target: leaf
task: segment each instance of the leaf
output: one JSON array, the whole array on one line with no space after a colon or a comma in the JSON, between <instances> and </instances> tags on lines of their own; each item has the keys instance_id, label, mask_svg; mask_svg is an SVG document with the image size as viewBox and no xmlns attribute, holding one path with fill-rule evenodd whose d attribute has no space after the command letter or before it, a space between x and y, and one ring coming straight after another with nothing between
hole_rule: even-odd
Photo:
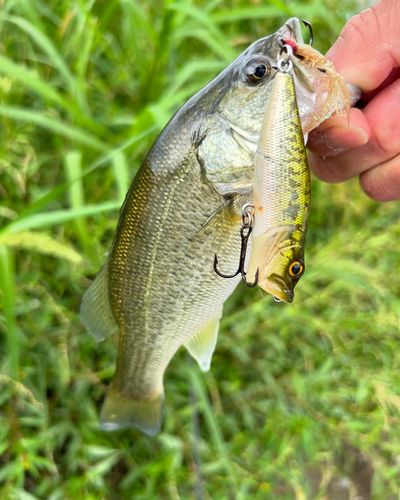
<instances>
[{"instance_id":1,"label":"leaf","mask_svg":"<svg viewBox=\"0 0 400 500\"><path fill-rule=\"evenodd\" d=\"M214 50L221 55L224 60L229 61L233 60L236 56L236 53L227 42L227 38L214 22L211 16L190 5L182 5L175 3L168 5L169 10L174 10L185 14L196 21L204 30L207 34L204 38L209 44L214 46ZM194 36L193 34L199 30L193 28L193 26L176 29L176 38Z\"/></svg>"},{"instance_id":2,"label":"leaf","mask_svg":"<svg viewBox=\"0 0 400 500\"><path fill-rule=\"evenodd\" d=\"M275 18L281 16L284 12L283 10L277 7L267 6L254 6L252 7L232 9L217 12L211 15L212 20L217 24L221 24L229 22L238 21L245 19L256 19Z\"/></svg>"},{"instance_id":3,"label":"leaf","mask_svg":"<svg viewBox=\"0 0 400 500\"><path fill-rule=\"evenodd\" d=\"M115 454L115 453L119 451L108 447L97 445L86 445L85 449L90 459L98 459L108 457Z\"/></svg>"},{"instance_id":4,"label":"leaf","mask_svg":"<svg viewBox=\"0 0 400 500\"><path fill-rule=\"evenodd\" d=\"M34 406L38 410L43 410L43 404L36 400L34 395L31 390L27 388L24 384L6 375L0 373L0 384L7 385L12 388L14 392L22 396Z\"/></svg>"},{"instance_id":5,"label":"leaf","mask_svg":"<svg viewBox=\"0 0 400 500\"><path fill-rule=\"evenodd\" d=\"M4 245L0 245L0 288L3 292L4 310L7 323L8 354L10 358L11 366L11 375L13 379L17 380L19 376L20 354L19 338L15 316L15 283L14 256Z\"/></svg>"},{"instance_id":6,"label":"leaf","mask_svg":"<svg viewBox=\"0 0 400 500\"><path fill-rule=\"evenodd\" d=\"M65 244L61 243L44 233L32 232L24 231L26 232L10 233L0 236L0 245L7 247L17 248L36 251L46 255L50 255L54 257L67 259L74 264L78 264L82 262L82 257L74 250Z\"/></svg>"},{"instance_id":7,"label":"leaf","mask_svg":"<svg viewBox=\"0 0 400 500\"><path fill-rule=\"evenodd\" d=\"M126 195L129 188L129 174L127 162L126 157L123 152L118 152L112 157L112 162L114 173L118 188L119 196L120 200L123 201Z\"/></svg>"},{"instance_id":8,"label":"leaf","mask_svg":"<svg viewBox=\"0 0 400 500\"><path fill-rule=\"evenodd\" d=\"M219 452L223 461L227 473L233 486L237 489L237 483L227 451L225 443L220 429L218 423L208 399L204 383L196 370L192 368L193 369L188 369L190 379L199 400L200 407L203 413L212 439L216 448Z\"/></svg>"},{"instance_id":9,"label":"leaf","mask_svg":"<svg viewBox=\"0 0 400 500\"><path fill-rule=\"evenodd\" d=\"M79 209L85 205L83 188L82 165L81 167L82 159L82 155L80 151L71 151L65 156L64 163L64 167L68 181L70 206L74 209ZM91 246L90 239L85 222L84 218L80 218L74 221L74 222L85 252L87 254L91 254Z\"/></svg>"},{"instance_id":10,"label":"leaf","mask_svg":"<svg viewBox=\"0 0 400 500\"><path fill-rule=\"evenodd\" d=\"M14 494L16 495L18 500L40 500L39 498L24 490L17 488L15 489L14 490Z\"/></svg>"},{"instance_id":11,"label":"leaf","mask_svg":"<svg viewBox=\"0 0 400 500\"><path fill-rule=\"evenodd\" d=\"M95 132L104 135L108 132L105 128L84 115L79 109L74 102L68 99L65 99L54 87L38 76L32 71L19 64L16 63L4 56L0 55L0 71L13 79L17 80L28 88L30 88L43 98L58 104L77 120Z\"/></svg>"},{"instance_id":12,"label":"leaf","mask_svg":"<svg viewBox=\"0 0 400 500\"><path fill-rule=\"evenodd\" d=\"M28 226L22 221L31 214L33 214L51 202L60 197L63 193L67 191L69 187L69 183L65 183L54 188L48 193L34 203L20 214L18 219L0 230L0 234L17 230L31 228L30 223L37 224L41 217L43 216L39 215L38 219L34 218L28 221ZM107 153L99 157L86 168L82 173L82 177L87 175L113 158L115 154L124 150L137 143L152 133L157 129L157 125L153 124L151 126L127 139ZM104 202L111 204L98 211L110 210L118 208L121 202ZM48 219L53 220L53 217L44 216L45 225L51 225L53 222L48 223ZM98 212L93 207L87 211L89 211L88 215ZM75 215L66 216L67 220L71 220ZM60 219L64 220L65 214L60 214ZM38 226L31 227L40 227L40 222Z\"/></svg>"},{"instance_id":13,"label":"leaf","mask_svg":"<svg viewBox=\"0 0 400 500\"><path fill-rule=\"evenodd\" d=\"M14 119L30 123L33 123L46 129L53 133L60 135L77 142L78 143L95 149L102 152L106 152L109 148L102 142L90 135L80 128L69 125L54 118L44 115L43 112L28 110L18 107L0 105L0 115Z\"/></svg>"},{"instance_id":14,"label":"leaf","mask_svg":"<svg viewBox=\"0 0 400 500\"><path fill-rule=\"evenodd\" d=\"M8 233L49 226L60 224L83 217L91 216L105 212L119 209L121 205L121 201L109 201L97 204L89 205L80 208L60 210L35 214L21 218L10 224L2 231L2 234L8 234Z\"/></svg>"},{"instance_id":15,"label":"leaf","mask_svg":"<svg viewBox=\"0 0 400 500\"><path fill-rule=\"evenodd\" d=\"M52 100L66 108L69 106L67 102L52 86L29 70L25 68L21 65L14 62L0 54L0 71L14 79L18 80L28 87L32 88L34 90L40 95L46 99Z\"/></svg>"},{"instance_id":16,"label":"leaf","mask_svg":"<svg viewBox=\"0 0 400 500\"><path fill-rule=\"evenodd\" d=\"M119 451L114 451L111 455L101 460L93 466L89 468L88 475L99 476L103 476L110 471L110 470L120 459L121 455Z\"/></svg>"},{"instance_id":17,"label":"leaf","mask_svg":"<svg viewBox=\"0 0 400 500\"><path fill-rule=\"evenodd\" d=\"M0 217L11 219L15 219L19 216L18 215L15 211L8 207L4 206L0 206Z\"/></svg>"},{"instance_id":18,"label":"leaf","mask_svg":"<svg viewBox=\"0 0 400 500\"><path fill-rule=\"evenodd\" d=\"M11 16L3 14L1 17L5 20L16 25L17 26L27 33L48 56L50 61L58 70L62 75L73 93L82 103L84 103L84 99L75 79L64 60L49 37L42 31L25 19L15 16Z\"/></svg>"}]
</instances>

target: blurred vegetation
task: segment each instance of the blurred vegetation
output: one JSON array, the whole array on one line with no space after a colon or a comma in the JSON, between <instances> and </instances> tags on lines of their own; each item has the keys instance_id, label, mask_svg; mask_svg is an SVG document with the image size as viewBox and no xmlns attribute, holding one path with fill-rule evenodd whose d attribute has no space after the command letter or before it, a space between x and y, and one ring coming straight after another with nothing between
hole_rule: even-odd
<instances>
[{"instance_id":1,"label":"blurred vegetation","mask_svg":"<svg viewBox=\"0 0 400 500\"><path fill-rule=\"evenodd\" d=\"M251 42L276 30L291 15L313 22L316 48L326 51L348 18L364 6L361 2L336 0L301 2L246 0L107 0L0 0L0 499L199 499L254 498L258 499L367 498L394 500L400 498L400 372L399 343L400 302L399 203L377 205L362 194L356 181L331 187L314 180L306 274L297 288L295 303L288 307L241 285L226 305L219 340L210 373L202 374L181 349L166 372L166 416L162 432L154 439L131 430L107 434L98 428L98 412L116 363L117 338L97 345L81 324L78 312L81 297L100 267L113 238L122 199L146 152L171 115ZM368 487L374 469L371 494Z\"/></svg>"}]
</instances>

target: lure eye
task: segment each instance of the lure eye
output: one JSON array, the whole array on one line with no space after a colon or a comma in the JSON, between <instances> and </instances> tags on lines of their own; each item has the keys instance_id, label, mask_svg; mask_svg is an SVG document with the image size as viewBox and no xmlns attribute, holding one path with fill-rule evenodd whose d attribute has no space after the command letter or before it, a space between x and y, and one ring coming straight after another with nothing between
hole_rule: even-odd
<instances>
[{"instance_id":1,"label":"lure eye","mask_svg":"<svg viewBox=\"0 0 400 500\"><path fill-rule=\"evenodd\" d=\"M249 81L253 83L257 83L269 75L271 71L271 67L269 63L266 59L262 58L255 58L257 59L252 59L246 64L244 72L246 77Z\"/></svg>"},{"instance_id":2,"label":"lure eye","mask_svg":"<svg viewBox=\"0 0 400 500\"><path fill-rule=\"evenodd\" d=\"M297 261L296 261L292 263L289 268L289 274L293 277L298 277L302 274L304 270L304 266L301 262Z\"/></svg>"}]
</instances>

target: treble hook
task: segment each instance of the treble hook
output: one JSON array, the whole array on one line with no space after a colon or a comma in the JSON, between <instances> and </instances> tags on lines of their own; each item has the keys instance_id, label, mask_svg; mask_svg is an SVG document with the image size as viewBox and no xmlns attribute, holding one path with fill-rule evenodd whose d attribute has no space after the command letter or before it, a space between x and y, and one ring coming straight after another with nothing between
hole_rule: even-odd
<instances>
[{"instance_id":1,"label":"treble hook","mask_svg":"<svg viewBox=\"0 0 400 500\"><path fill-rule=\"evenodd\" d=\"M309 45L312 46L313 44L314 35L313 32L313 27L311 23L305 20L302 20L303 24L309 29L310 35Z\"/></svg>"},{"instance_id":2,"label":"treble hook","mask_svg":"<svg viewBox=\"0 0 400 500\"><path fill-rule=\"evenodd\" d=\"M217 253L215 253L214 264L214 270L220 277L229 279L234 277L241 273L242 280L248 287L252 288L256 286L258 282L259 268L255 275L255 282L253 283L248 282L246 277L246 273L244 269L247 248L248 240L250 236L252 231L253 219L253 214L247 210L250 208L253 209L253 205L247 204L242 207L242 226L240 231L241 239L241 247L239 265L238 269L235 273L230 275L224 274L219 271L217 267L218 263Z\"/></svg>"}]
</instances>

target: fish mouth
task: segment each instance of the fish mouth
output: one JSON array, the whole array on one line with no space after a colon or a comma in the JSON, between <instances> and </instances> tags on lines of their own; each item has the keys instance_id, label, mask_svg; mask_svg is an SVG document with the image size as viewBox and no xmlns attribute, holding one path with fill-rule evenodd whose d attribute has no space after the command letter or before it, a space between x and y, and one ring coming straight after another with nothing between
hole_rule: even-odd
<instances>
[{"instance_id":1,"label":"fish mouth","mask_svg":"<svg viewBox=\"0 0 400 500\"><path fill-rule=\"evenodd\" d=\"M289 40L296 44L304 44L304 42L301 31L301 25L298 18L290 18L275 35L276 51L276 55L274 54L274 60L272 65L277 69L277 65L280 48L280 40ZM313 94L315 90L307 74L307 69L302 65L302 61L298 59L295 55L292 55L290 59L293 64L293 68L291 72L294 80L296 91L296 96L308 97Z\"/></svg>"},{"instance_id":2,"label":"fish mouth","mask_svg":"<svg viewBox=\"0 0 400 500\"><path fill-rule=\"evenodd\" d=\"M302 61L298 59L294 54L290 58L293 64L293 71L292 69L296 87L300 86L309 93L316 92L308 76L306 68L302 65ZM301 28L300 21L296 18L290 18L278 32L279 36L285 40L290 40L298 44L305 44L301 32ZM297 87L296 92L297 94Z\"/></svg>"},{"instance_id":3,"label":"fish mouth","mask_svg":"<svg viewBox=\"0 0 400 500\"><path fill-rule=\"evenodd\" d=\"M283 278L275 274L273 274L268 277L266 286L265 287L268 291L268 292L272 294L275 300L280 301L287 303L292 303L294 296L294 292L292 288L283 280Z\"/></svg>"},{"instance_id":4,"label":"fish mouth","mask_svg":"<svg viewBox=\"0 0 400 500\"><path fill-rule=\"evenodd\" d=\"M304 42L301 31L301 26L300 22L298 18L290 18L280 29L277 33L278 36L285 39L289 39L297 43L303 44Z\"/></svg>"},{"instance_id":5,"label":"fish mouth","mask_svg":"<svg viewBox=\"0 0 400 500\"><path fill-rule=\"evenodd\" d=\"M310 100L310 106L314 105L312 93L313 95L316 89L310 79L306 68L302 65L302 60L293 55L290 58L293 64L293 68L292 73L294 80L297 96ZM298 18L290 18L285 24L276 34L277 38L282 38L285 40L290 40L298 44L304 44L304 42L301 31L301 24ZM361 88L348 82L346 84L348 88L350 96L350 106L355 106L361 96L362 92ZM277 61L279 51L276 55L276 59ZM276 67L274 62L273 66Z\"/></svg>"}]
</instances>

